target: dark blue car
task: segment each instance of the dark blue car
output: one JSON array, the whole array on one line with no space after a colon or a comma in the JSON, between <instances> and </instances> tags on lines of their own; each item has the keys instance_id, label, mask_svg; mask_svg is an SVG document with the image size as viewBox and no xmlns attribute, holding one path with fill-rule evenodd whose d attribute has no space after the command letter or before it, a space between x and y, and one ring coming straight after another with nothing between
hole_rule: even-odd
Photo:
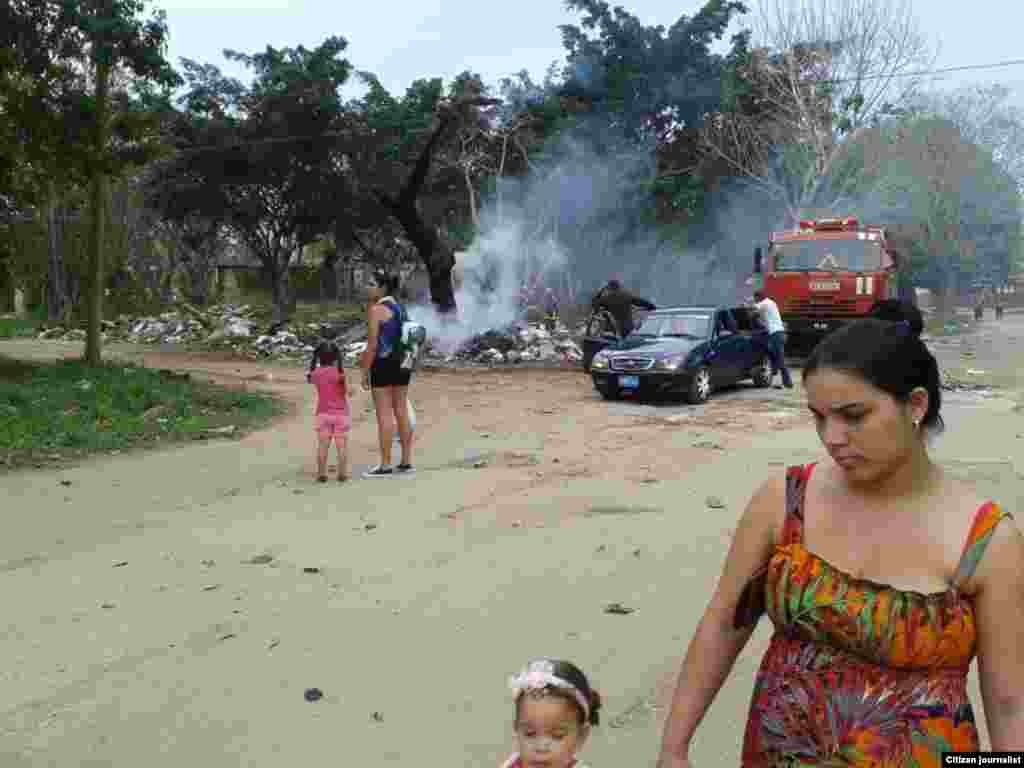
<instances>
[{"instance_id":1,"label":"dark blue car","mask_svg":"<svg viewBox=\"0 0 1024 768\"><path fill-rule=\"evenodd\" d=\"M618 399L624 395L649 396L680 393L691 403L705 402L715 389L749 379L757 386L768 386L772 378L772 369L764 329L758 324L752 311L745 307L708 307L667 308L650 313L633 333L620 341L611 341L593 356L589 368L594 385L605 399Z\"/></svg>"}]
</instances>

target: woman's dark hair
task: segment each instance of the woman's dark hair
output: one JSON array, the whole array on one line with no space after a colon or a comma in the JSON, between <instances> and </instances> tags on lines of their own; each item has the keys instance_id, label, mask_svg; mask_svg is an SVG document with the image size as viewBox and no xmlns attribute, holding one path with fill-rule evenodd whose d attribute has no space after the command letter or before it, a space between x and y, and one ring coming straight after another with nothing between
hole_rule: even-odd
<instances>
[{"instance_id":1,"label":"woman's dark hair","mask_svg":"<svg viewBox=\"0 0 1024 768\"><path fill-rule=\"evenodd\" d=\"M597 726L600 720L599 713L602 706L602 701L598 692L592 688L585 674L576 666L569 661L552 659L553 673L556 677L573 685L589 702L590 710L589 719L585 721L585 714L575 697L565 689L550 686L545 689L545 693L561 698L572 705L577 713L579 723ZM516 715L518 720L521 697L516 703Z\"/></svg>"},{"instance_id":2,"label":"woman's dark hair","mask_svg":"<svg viewBox=\"0 0 1024 768\"><path fill-rule=\"evenodd\" d=\"M803 368L803 380L822 367L852 373L901 402L907 402L913 389L924 388L929 396L928 409L921 423L928 431L941 431L943 424L941 416L941 381L937 360L920 338L924 324L920 310L912 304L893 299L878 303L869 318L855 321L829 334L815 347Z\"/></svg>"},{"instance_id":3,"label":"woman's dark hair","mask_svg":"<svg viewBox=\"0 0 1024 768\"><path fill-rule=\"evenodd\" d=\"M400 286L400 279L398 275L390 273L384 270L378 270L374 272L373 278L376 284L385 290L386 294L396 296Z\"/></svg>"}]
</instances>

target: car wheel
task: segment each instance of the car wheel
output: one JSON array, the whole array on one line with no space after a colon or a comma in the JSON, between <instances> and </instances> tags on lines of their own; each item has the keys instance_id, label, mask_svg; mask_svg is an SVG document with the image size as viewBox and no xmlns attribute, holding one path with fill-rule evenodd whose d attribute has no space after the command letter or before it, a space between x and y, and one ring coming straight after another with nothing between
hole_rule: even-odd
<instances>
[{"instance_id":1,"label":"car wheel","mask_svg":"<svg viewBox=\"0 0 1024 768\"><path fill-rule=\"evenodd\" d=\"M708 367L700 367L692 376L687 393L687 399L690 404L698 404L707 401L711 394L712 388L711 373Z\"/></svg>"},{"instance_id":2,"label":"car wheel","mask_svg":"<svg viewBox=\"0 0 1024 768\"><path fill-rule=\"evenodd\" d=\"M759 387L766 387L770 385L773 377L773 370L770 358L766 356L755 365L751 372L751 377L755 385Z\"/></svg>"},{"instance_id":3,"label":"car wheel","mask_svg":"<svg viewBox=\"0 0 1024 768\"><path fill-rule=\"evenodd\" d=\"M615 386L608 384L601 385L595 381L594 384L595 388L604 400L620 400L622 396L619 390Z\"/></svg>"}]
</instances>

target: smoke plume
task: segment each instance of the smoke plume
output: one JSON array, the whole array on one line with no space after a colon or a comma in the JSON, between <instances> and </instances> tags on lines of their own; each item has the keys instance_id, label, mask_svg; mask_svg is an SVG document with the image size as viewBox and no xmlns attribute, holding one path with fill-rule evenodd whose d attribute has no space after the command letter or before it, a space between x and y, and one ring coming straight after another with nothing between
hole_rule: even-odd
<instances>
[{"instance_id":1,"label":"smoke plume","mask_svg":"<svg viewBox=\"0 0 1024 768\"><path fill-rule=\"evenodd\" d=\"M754 246L766 244L768 232L779 219L781 207L770 204L760 191L738 184L725 184L707 194L704 214L688 224L683 236L668 240L654 222L652 197L646 184L656 173L651 147L614 141L602 124L595 123L556 138L544 154L549 160L523 179L502 179L496 193L483 203L479 236L456 262L457 318L441 318L427 305L411 307L409 315L426 326L433 344L446 352L486 330L503 328L523 319L526 305L546 309L551 305L588 304L594 292L611 278L618 278L633 292L663 306L738 302L748 297L751 290L744 280L750 275Z\"/></svg>"}]
</instances>

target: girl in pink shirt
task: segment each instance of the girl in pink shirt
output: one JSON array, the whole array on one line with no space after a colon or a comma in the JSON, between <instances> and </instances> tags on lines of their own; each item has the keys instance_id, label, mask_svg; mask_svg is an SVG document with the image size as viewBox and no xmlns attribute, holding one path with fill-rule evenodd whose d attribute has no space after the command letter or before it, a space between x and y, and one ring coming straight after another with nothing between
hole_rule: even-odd
<instances>
[{"instance_id":1,"label":"girl in pink shirt","mask_svg":"<svg viewBox=\"0 0 1024 768\"><path fill-rule=\"evenodd\" d=\"M316 358L320 364L308 377L317 390L316 428L318 435L318 482L327 482L327 460L331 442L334 441L338 455L338 481L344 481L349 478L347 454L347 435L351 427L351 416L345 375L337 346L324 343L318 348Z\"/></svg>"}]
</instances>

